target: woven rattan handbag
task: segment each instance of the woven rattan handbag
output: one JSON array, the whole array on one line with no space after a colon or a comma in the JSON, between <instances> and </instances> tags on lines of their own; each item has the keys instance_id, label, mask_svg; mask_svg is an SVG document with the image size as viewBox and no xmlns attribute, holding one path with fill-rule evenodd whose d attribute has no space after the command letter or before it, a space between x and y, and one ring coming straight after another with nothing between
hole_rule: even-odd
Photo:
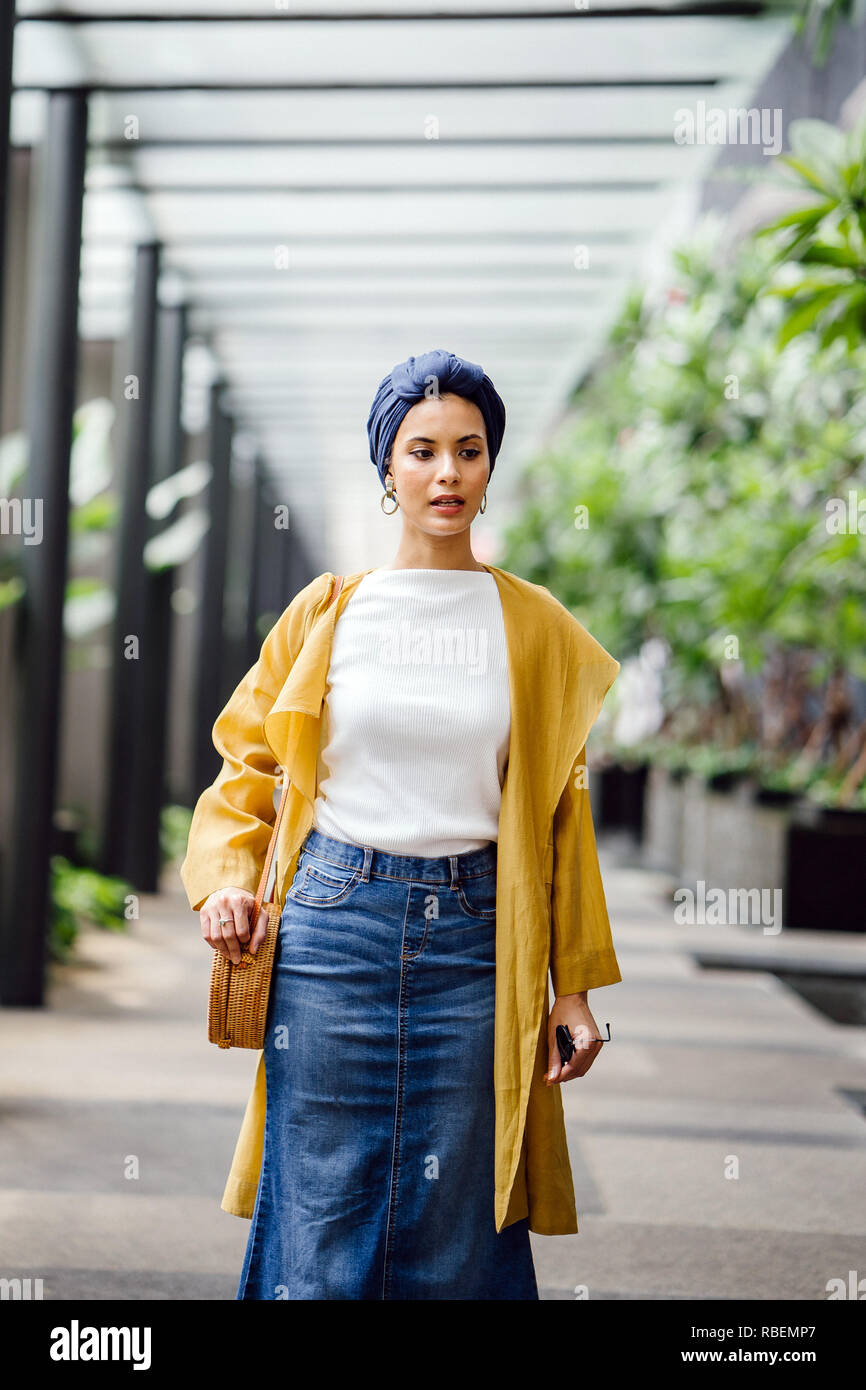
<instances>
[{"instance_id":1,"label":"woven rattan handbag","mask_svg":"<svg viewBox=\"0 0 866 1390\"><path fill-rule=\"evenodd\" d=\"M235 964L218 950L213 952L208 1011L208 1040L221 1048L240 1047L260 1050L264 1047L265 1026L275 950L281 917L281 905L275 901L263 902L290 783L286 777L250 919L251 929L255 929L263 905L269 915L266 936L255 955L243 948L240 962ZM342 586L343 576L337 576L328 607L335 602Z\"/></svg>"}]
</instances>

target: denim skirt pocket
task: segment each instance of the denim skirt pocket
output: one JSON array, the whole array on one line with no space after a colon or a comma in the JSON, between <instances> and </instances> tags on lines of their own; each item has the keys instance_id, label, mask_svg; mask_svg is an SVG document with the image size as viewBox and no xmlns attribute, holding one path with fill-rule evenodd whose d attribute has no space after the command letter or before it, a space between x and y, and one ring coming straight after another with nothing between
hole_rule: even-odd
<instances>
[{"instance_id":1,"label":"denim skirt pocket","mask_svg":"<svg viewBox=\"0 0 866 1390\"><path fill-rule=\"evenodd\" d=\"M361 880L361 869L339 864L304 851L299 859L297 869L286 895L289 900L308 906L332 907L343 904L350 896Z\"/></svg>"},{"instance_id":2,"label":"denim skirt pocket","mask_svg":"<svg viewBox=\"0 0 866 1390\"><path fill-rule=\"evenodd\" d=\"M463 911L469 916L477 920L494 921L496 917L496 867L483 874L462 878L456 890L457 899Z\"/></svg>"}]
</instances>

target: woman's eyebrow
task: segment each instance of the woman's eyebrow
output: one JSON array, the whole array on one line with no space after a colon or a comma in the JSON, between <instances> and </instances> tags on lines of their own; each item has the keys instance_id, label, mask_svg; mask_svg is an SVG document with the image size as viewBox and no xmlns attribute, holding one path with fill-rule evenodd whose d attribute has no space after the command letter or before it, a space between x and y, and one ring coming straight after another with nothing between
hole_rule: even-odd
<instances>
[{"instance_id":1,"label":"woman's eyebrow","mask_svg":"<svg viewBox=\"0 0 866 1390\"><path fill-rule=\"evenodd\" d=\"M407 441L407 443L421 442L431 444L437 441L428 437L418 436L414 436ZM481 436L477 434L470 434L465 436L461 436L456 442L461 443L465 442L471 439L481 439Z\"/></svg>"}]
</instances>

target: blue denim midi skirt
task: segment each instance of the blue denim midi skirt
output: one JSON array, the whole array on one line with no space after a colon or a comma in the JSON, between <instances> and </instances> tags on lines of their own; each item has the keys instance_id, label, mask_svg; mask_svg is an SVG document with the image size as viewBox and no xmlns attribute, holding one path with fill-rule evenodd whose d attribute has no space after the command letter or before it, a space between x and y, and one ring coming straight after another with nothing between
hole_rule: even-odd
<instances>
[{"instance_id":1,"label":"blue denim midi skirt","mask_svg":"<svg viewBox=\"0 0 866 1390\"><path fill-rule=\"evenodd\" d=\"M336 840L312 828L301 848L281 918L268 1011L264 1052L267 1096L261 1173L237 1298L311 1300L537 1300L538 1293L526 1217L496 1232L494 1214L494 1104L493 1071L497 845L450 857L404 856Z\"/></svg>"}]
</instances>

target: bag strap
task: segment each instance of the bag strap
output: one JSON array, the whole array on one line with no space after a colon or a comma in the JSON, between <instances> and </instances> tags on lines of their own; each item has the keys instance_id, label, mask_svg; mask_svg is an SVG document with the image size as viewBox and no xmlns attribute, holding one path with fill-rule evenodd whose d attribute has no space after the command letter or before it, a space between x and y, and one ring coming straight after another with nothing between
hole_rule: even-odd
<instances>
[{"instance_id":1,"label":"bag strap","mask_svg":"<svg viewBox=\"0 0 866 1390\"><path fill-rule=\"evenodd\" d=\"M278 836L279 828L286 803L291 780L287 776L284 781L281 797L275 820L260 880L255 898L254 909L250 919L250 925L254 931L262 905ZM336 576L327 610L335 602L341 590L343 582L343 576Z\"/></svg>"}]
</instances>

